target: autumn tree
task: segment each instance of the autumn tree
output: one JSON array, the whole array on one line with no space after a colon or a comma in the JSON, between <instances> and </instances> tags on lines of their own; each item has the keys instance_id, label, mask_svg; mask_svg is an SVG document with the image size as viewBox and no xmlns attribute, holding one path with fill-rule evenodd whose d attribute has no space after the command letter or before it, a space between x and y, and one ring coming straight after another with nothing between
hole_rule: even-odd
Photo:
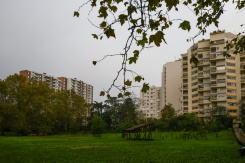
<instances>
[{"instance_id":1,"label":"autumn tree","mask_svg":"<svg viewBox=\"0 0 245 163\"><path fill-rule=\"evenodd\" d=\"M225 6L232 2L235 6L235 10L242 11L245 6L245 0L187 0L128 0L88 0L79 7L74 13L75 18L80 16L79 11L86 5L91 7L89 14L95 11L100 21L99 25L94 23L88 18L92 25L101 30L101 33L91 35L96 39L99 40L106 38L116 38L117 31L128 30L128 36L125 41L124 47L120 53L108 55L101 59L93 62L94 66L110 56L121 56L122 60L122 66L117 72L117 74L110 87L106 90L100 92L101 97L107 94L107 97L110 97L110 90L114 87L120 91L117 97L129 96L130 92L127 90L133 86L133 82L140 82L145 79L143 76L128 68L130 64L136 64L140 56L140 53L146 48L154 46L158 47L166 43L165 36L166 31L174 25L172 24L177 24L180 29L190 31L191 27L190 21L187 17L181 18L171 18L177 12L184 12L179 9L185 8L191 11L196 18L196 27L199 31L196 35L189 38L186 40L194 43L196 37L201 34L205 34L207 32L207 28L211 25L218 27L220 17L225 11ZM226 44L227 51L231 48L235 49L234 54L244 52L245 46L245 37L242 36L243 30L231 42ZM149 83L143 83L141 92L146 92L149 88ZM121 74L123 77L123 81L121 85L115 83ZM198 61L194 56L189 60L197 65ZM132 78L129 78L128 73L132 74ZM229 55L228 53L224 52L224 55Z\"/></svg>"}]
</instances>

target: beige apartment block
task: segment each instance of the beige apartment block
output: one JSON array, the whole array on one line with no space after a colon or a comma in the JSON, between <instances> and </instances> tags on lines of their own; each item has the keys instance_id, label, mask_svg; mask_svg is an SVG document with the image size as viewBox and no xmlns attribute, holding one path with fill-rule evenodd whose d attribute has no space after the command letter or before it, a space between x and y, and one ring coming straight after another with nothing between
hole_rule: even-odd
<instances>
[{"instance_id":1,"label":"beige apartment block","mask_svg":"<svg viewBox=\"0 0 245 163\"><path fill-rule=\"evenodd\" d=\"M62 85L62 89L65 90L74 90L76 93L77 94L84 97L84 98L88 103L92 103L93 101L93 86L85 83L83 81L79 80L76 78L69 78L63 77L59 77L57 78L61 81Z\"/></svg>"},{"instance_id":2,"label":"beige apartment block","mask_svg":"<svg viewBox=\"0 0 245 163\"><path fill-rule=\"evenodd\" d=\"M182 69L181 71L182 61L180 60L175 60L177 61L169 62L163 65L162 76L162 83L161 100L161 104L160 108L163 109L165 105L169 104L169 103L173 105L177 114L182 114L182 108L181 110L182 105L180 99L181 101L182 95L181 87L182 85Z\"/></svg>"},{"instance_id":3,"label":"beige apartment block","mask_svg":"<svg viewBox=\"0 0 245 163\"><path fill-rule=\"evenodd\" d=\"M142 118L157 118L157 119L161 118L160 98L161 94L161 87L151 86L150 85L150 89L147 92L147 93L140 92L140 104L139 111L141 115Z\"/></svg>"},{"instance_id":4,"label":"beige apartment block","mask_svg":"<svg viewBox=\"0 0 245 163\"><path fill-rule=\"evenodd\" d=\"M93 86L85 83L82 81L75 78L71 78L61 77L56 78L45 73L39 73L32 71L26 70L22 70L21 72L20 70L20 75L22 75L28 78L28 79L32 78L36 80L45 82L52 88L56 90L74 90L76 93L77 94L83 97L86 101L86 102L91 103L93 102Z\"/></svg>"},{"instance_id":5,"label":"beige apartment block","mask_svg":"<svg viewBox=\"0 0 245 163\"><path fill-rule=\"evenodd\" d=\"M24 76L28 78L28 79L32 79L30 78L37 80L37 81L41 81L46 82L49 86L50 87L54 89L55 90L59 90L63 89L61 87L61 81L59 79L52 76L48 75L45 73L40 73L32 71L26 70L21 70L19 74Z\"/></svg>"},{"instance_id":6,"label":"beige apartment block","mask_svg":"<svg viewBox=\"0 0 245 163\"><path fill-rule=\"evenodd\" d=\"M182 107L183 113L188 113L192 112L196 113L198 117L206 119L210 119L210 111L216 106L225 106L229 115L235 117L237 117L239 113L238 110L238 103L241 98L245 96L245 67L242 66L245 65L245 54L233 54L233 49L227 52L231 55L224 57L223 55L224 49L226 42L231 40L236 36L233 34L228 32L222 31L216 31L210 34L210 39L201 40L196 43L187 50L187 53L181 55L182 57ZM199 61L197 66L190 62L191 56L195 56Z\"/></svg>"}]
</instances>

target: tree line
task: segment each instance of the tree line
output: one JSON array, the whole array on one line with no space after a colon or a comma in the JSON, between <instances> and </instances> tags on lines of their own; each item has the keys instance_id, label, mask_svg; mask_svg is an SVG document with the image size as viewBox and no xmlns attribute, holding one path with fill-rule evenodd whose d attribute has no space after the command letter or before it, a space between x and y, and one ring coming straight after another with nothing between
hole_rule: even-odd
<instances>
[{"instance_id":1,"label":"tree line","mask_svg":"<svg viewBox=\"0 0 245 163\"><path fill-rule=\"evenodd\" d=\"M145 119L138 110L141 101L135 96L121 98L113 97L109 98L103 102L94 102L92 105L87 103L82 96L77 95L73 90L69 91L56 91L51 88L44 82L38 81L34 79L28 79L23 76L15 74L8 77L4 80L0 80L0 131L2 136L6 132L13 132L25 135L33 133L38 134L48 134L84 132L90 131L93 134L97 136L104 132L121 132L126 129L135 125L145 123L154 122L154 129L160 131L196 131L200 128L204 128L210 131L217 132L232 127L232 117L227 115L226 108L222 106L218 106L212 109L210 113L210 119L205 121L197 117L195 113L192 113L177 115L174 107L170 104L166 105L161 111L161 119Z\"/></svg>"}]
</instances>

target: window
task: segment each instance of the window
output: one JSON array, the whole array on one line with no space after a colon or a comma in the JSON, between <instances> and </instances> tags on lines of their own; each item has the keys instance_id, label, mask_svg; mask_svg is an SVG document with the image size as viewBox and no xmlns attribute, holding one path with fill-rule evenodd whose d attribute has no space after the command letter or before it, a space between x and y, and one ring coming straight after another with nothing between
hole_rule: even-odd
<instances>
[{"instance_id":1,"label":"window","mask_svg":"<svg viewBox=\"0 0 245 163\"><path fill-rule=\"evenodd\" d=\"M195 98L193 97L198 97L198 94L193 94L192 97ZM187 99L189 98L185 98L183 99Z\"/></svg>"},{"instance_id":2,"label":"window","mask_svg":"<svg viewBox=\"0 0 245 163\"><path fill-rule=\"evenodd\" d=\"M225 66L217 66L217 70L224 70L225 68Z\"/></svg>"},{"instance_id":3,"label":"window","mask_svg":"<svg viewBox=\"0 0 245 163\"><path fill-rule=\"evenodd\" d=\"M235 57L230 57L226 56L226 59L231 60L235 60Z\"/></svg>"},{"instance_id":4,"label":"window","mask_svg":"<svg viewBox=\"0 0 245 163\"><path fill-rule=\"evenodd\" d=\"M236 71L232 69L227 69L227 72L230 73L235 73Z\"/></svg>"},{"instance_id":5,"label":"window","mask_svg":"<svg viewBox=\"0 0 245 163\"><path fill-rule=\"evenodd\" d=\"M197 73L197 70L193 70L195 71L192 71L192 75Z\"/></svg>"},{"instance_id":6,"label":"window","mask_svg":"<svg viewBox=\"0 0 245 163\"><path fill-rule=\"evenodd\" d=\"M227 86L234 86L235 88L236 84L237 83L227 83Z\"/></svg>"},{"instance_id":7,"label":"window","mask_svg":"<svg viewBox=\"0 0 245 163\"><path fill-rule=\"evenodd\" d=\"M217 94L217 98L221 98L226 97L226 94Z\"/></svg>"},{"instance_id":8,"label":"window","mask_svg":"<svg viewBox=\"0 0 245 163\"><path fill-rule=\"evenodd\" d=\"M217 83L225 83L225 80L223 79L219 79L218 78Z\"/></svg>"},{"instance_id":9,"label":"window","mask_svg":"<svg viewBox=\"0 0 245 163\"><path fill-rule=\"evenodd\" d=\"M227 99L229 99L236 100L236 96L228 96Z\"/></svg>"},{"instance_id":10,"label":"window","mask_svg":"<svg viewBox=\"0 0 245 163\"><path fill-rule=\"evenodd\" d=\"M217 58L219 56L223 56L223 54L219 52L220 53L216 53Z\"/></svg>"},{"instance_id":11,"label":"window","mask_svg":"<svg viewBox=\"0 0 245 163\"><path fill-rule=\"evenodd\" d=\"M197 79L197 76L193 76L195 77L192 77L192 81L193 80Z\"/></svg>"},{"instance_id":12,"label":"window","mask_svg":"<svg viewBox=\"0 0 245 163\"><path fill-rule=\"evenodd\" d=\"M203 100L209 100L210 99L209 96L205 96L204 95Z\"/></svg>"},{"instance_id":13,"label":"window","mask_svg":"<svg viewBox=\"0 0 245 163\"><path fill-rule=\"evenodd\" d=\"M236 106L236 103L232 103L228 102L227 105L230 106Z\"/></svg>"},{"instance_id":14,"label":"window","mask_svg":"<svg viewBox=\"0 0 245 163\"><path fill-rule=\"evenodd\" d=\"M211 85L208 83L204 83L203 87L206 88L207 88Z\"/></svg>"},{"instance_id":15,"label":"window","mask_svg":"<svg viewBox=\"0 0 245 163\"><path fill-rule=\"evenodd\" d=\"M216 47L211 47L210 50L211 48L211 52L216 52Z\"/></svg>"},{"instance_id":16,"label":"window","mask_svg":"<svg viewBox=\"0 0 245 163\"><path fill-rule=\"evenodd\" d=\"M209 60L210 59L207 58L203 59L203 62L209 62Z\"/></svg>"},{"instance_id":17,"label":"window","mask_svg":"<svg viewBox=\"0 0 245 163\"><path fill-rule=\"evenodd\" d=\"M227 88L227 92L232 93L236 93L236 90L228 89Z\"/></svg>"},{"instance_id":18,"label":"window","mask_svg":"<svg viewBox=\"0 0 245 163\"><path fill-rule=\"evenodd\" d=\"M198 100L193 100L192 103L198 103Z\"/></svg>"},{"instance_id":19,"label":"window","mask_svg":"<svg viewBox=\"0 0 245 163\"><path fill-rule=\"evenodd\" d=\"M192 88L192 92L198 91L197 90L197 88L193 89Z\"/></svg>"},{"instance_id":20,"label":"window","mask_svg":"<svg viewBox=\"0 0 245 163\"><path fill-rule=\"evenodd\" d=\"M236 76L227 76L227 79L234 80L236 80Z\"/></svg>"},{"instance_id":21,"label":"window","mask_svg":"<svg viewBox=\"0 0 245 163\"><path fill-rule=\"evenodd\" d=\"M198 84L198 82L194 82L193 84L192 82L192 86L194 86Z\"/></svg>"},{"instance_id":22,"label":"window","mask_svg":"<svg viewBox=\"0 0 245 163\"><path fill-rule=\"evenodd\" d=\"M227 62L226 65L229 66L235 67L235 63L231 63Z\"/></svg>"},{"instance_id":23,"label":"window","mask_svg":"<svg viewBox=\"0 0 245 163\"><path fill-rule=\"evenodd\" d=\"M210 70L207 70L203 71L203 74L209 74L210 72Z\"/></svg>"}]
</instances>

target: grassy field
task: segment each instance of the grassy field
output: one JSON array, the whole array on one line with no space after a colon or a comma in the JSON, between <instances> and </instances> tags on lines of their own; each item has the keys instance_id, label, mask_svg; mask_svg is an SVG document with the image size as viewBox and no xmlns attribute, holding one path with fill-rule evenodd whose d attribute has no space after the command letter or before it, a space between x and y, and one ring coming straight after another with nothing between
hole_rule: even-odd
<instances>
[{"instance_id":1,"label":"grassy field","mask_svg":"<svg viewBox=\"0 0 245 163\"><path fill-rule=\"evenodd\" d=\"M238 152L239 145L238 145L232 132L230 131L220 132L218 139L214 134L209 134L207 140L203 139L196 140L196 139L185 140L176 138L176 133L171 134L169 133L153 133L154 141L135 141L122 139L120 134L104 134L102 138L96 138L90 135L62 135L38 137L18 136L4 136L0 137L0 163L19 162L68 162L141 162L155 163L162 162L216 162L214 163L223 162L245 162L245 157L241 157Z\"/></svg>"}]
</instances>

